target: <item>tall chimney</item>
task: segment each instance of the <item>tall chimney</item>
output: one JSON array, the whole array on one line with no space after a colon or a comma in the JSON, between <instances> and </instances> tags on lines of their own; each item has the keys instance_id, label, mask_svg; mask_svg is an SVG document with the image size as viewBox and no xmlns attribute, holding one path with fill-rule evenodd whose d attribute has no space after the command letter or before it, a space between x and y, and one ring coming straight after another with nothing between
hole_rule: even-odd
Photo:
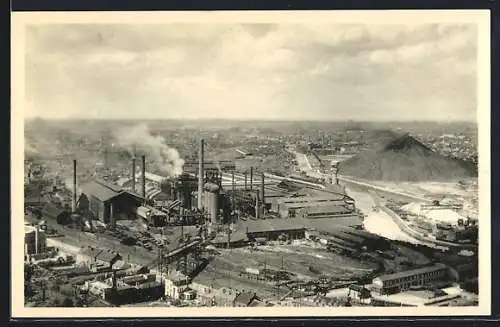
<instances>
[{"instance_id":1,"label":"tall chimney","mask_svg":"<svg viewBox=\"0 0 500 327\"><path fill-rule=\"evenodd\" d=\"M76 173L77 165L77 161L75 160L73 160L73 185L72 204L72 212L76 212L77 200L77 191L76 187L77 181L77 171Z\"/></svg>"},{"instance_id":2,"label":"tall chimney","mask_svg":"<svg viewBox=\"0 0 500 327\"><path fill-rule=\"evenodd\" d=\"M259 191L255 192L255 218L258 219L259 217L260 206L259 203L259 192L257 192Z\"/></svg>"},{"instance_id":3,"label":"tall chimney","mask_svg":"<svg viewBox=\"0 0 500 327\"><path fill-rule=\"evenodd\" d=\"M142 155L142 191L142 195L145 199L146 195L146 175L145 177L146 169L146 160L145 155Z\"/></svg>"},{"instance_id":4,"label":"tall chimney","mask_svg":"<svg viewBox=\"0 0 500 327\"><path fill-rule=\"evenodd\" d=\"M261 199L262 213L264 213L265 205L265 176L263 172L261 175Z\"/></svg>"},{"instance_id":5,"label":"tall chimney","mask_svg":"<svg viewBox=\"0 0 500 327\"><path fill-rule=\"evenodd\" d=\"M205 174L204 173L204 139L200 140L199 154L198 165L199 163L198 182L198 194L197 198L198 202L198 209L202 210L203 208L203 203L202 199L204 179Z\"/></svg>"},{"instance_id":6,"label":"tall chimney","mask_svg":"<svg viewBox=\"0 0 500 327\"><path fill-rule=\"evenodd\" d=\"M250 191L254 190L253 189L253 167L250 167Z\"/></svg>"},{"instance_id":7,"label":"tall chimney","mask_svg":"<svg viewBox=\"0 0 500 327\"><path fill-rule=\"evenodd\" d=\"M235 189L235 178L234 171L232 171L231 174L232 191L234 195Z\"/></svg>"},{"instance_id":8,"label":"tall chimney","mask_svg":"<svg viewBox=\"0 0 500 327\"><path fill-rule=\"evenodd\" d=\"M135 193L136 191L136 162L135 155L132 159L132 192Z\"/></svg>"}]
</instances>

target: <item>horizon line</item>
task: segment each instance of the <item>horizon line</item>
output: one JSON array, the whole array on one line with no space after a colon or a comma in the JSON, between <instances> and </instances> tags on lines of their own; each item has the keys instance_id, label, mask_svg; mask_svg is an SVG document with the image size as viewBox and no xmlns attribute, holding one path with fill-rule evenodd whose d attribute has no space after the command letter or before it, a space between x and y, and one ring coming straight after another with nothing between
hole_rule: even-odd
<instances>
[{"instance_id":1,"label":"horizon line","mask_svg":"<svg viewBox=\"0 0 500 327\"><path fill-rule=\"evenodd\" d=\"M51 117L25 117L24 121L34 120L57 121L74 121L78 120L83 121L132 121L130 120L139 121L216 121L222 121L245 122L245 121L252 122L306 122L329 123L339 123L343 122L354 123L463 123L478 124L477 120L467 120L463 119L449 120L432 120L426 119L404 120L371 120L351 119L349 118L344 120L334 119L330 120L326 119L309 119L305 120L297 119L257 118L97 118L75 117L63 117L59 118Z\"/></svg>"}]
</instances>

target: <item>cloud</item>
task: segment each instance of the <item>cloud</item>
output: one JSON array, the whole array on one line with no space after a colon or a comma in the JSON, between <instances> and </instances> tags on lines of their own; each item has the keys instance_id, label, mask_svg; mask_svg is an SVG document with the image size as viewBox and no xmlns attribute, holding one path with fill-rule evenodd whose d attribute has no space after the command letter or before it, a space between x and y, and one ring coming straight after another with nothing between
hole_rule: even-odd
<instances>
[{"instance_id":1,"label":"cloud","mask_svg":"<svg viewBox=\"0 0 500 327\"><path fill-rule=\"evenodd\" d=\"M339 119L363 118L368 119L432 119L438 110L445 117L452 116L462 120L475 117L476 95L475 90L476 74L477 28L473 25L344 25L323 23L306 25L290 24L221 24L205 25L183 24L145 25L91 25L37 26L28 29L26 45L26 96L29 103L28 114L50 117L71 117L114 118L119 116L137 118L215 117L248 118Z\"/></svg>"}]
</instances>

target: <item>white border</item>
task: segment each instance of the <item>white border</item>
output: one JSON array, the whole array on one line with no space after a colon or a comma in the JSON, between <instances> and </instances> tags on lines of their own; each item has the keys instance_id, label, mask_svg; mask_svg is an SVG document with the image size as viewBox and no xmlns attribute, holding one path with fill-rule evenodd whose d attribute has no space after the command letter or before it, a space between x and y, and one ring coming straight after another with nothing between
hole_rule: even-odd
<instances>
[{"instance_id":1,"label":"white border","mask_svg":"<svg viewBox=\"0 0 500 327\"><path fill-rule=\"evenodd\" d=\"M434 315L438 316L483 315L491 315L491 268L490 159L490 12L486 10L451 11L447 10L411 11L318 11L296 12L291 11L269 12L250 11L246 12L68 12L16 12L12 14L11 31L12 60L11 77L12 94L11 171L12 217L11 222L12 248L11 246L12 265L12 317L68 317L72 318L117 317L278 317L323 316L327 317L366 316L376 317L385 316L421 316ZM398 308L359 307L343 308L154 308L25 308L23 294L23 219L23 175L24 119L24 27L29 24L62 24L66 23L81 24L111 23L130 24L163 24L168 23L292 23L315 24L331 23L344 24L348 23L379 24L443 23L475 23L478 27L478 117L479 139L479 212L480 216L479 241L479 307L446 307Z\"/></svg>"}]
</instances>

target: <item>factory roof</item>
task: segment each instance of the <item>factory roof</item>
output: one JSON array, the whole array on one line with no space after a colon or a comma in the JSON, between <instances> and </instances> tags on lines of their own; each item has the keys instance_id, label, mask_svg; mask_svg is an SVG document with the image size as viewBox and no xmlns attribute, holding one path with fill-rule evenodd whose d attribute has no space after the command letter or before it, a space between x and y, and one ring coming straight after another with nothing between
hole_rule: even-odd
<instances>
[{"instance_id":1,"label":"factory roof","mask_svg":"<svg viewBox=\"0 0 500 327\"><path fill-rule=\"evenodd\" d=\"M102 250L96 257L96 259L104 262L108 262L109 263L117 260L121 258L121 256L117 253L110 250Z\"/></svg>"},{"instance_id":2,"label":"factory roof","mask_svg":"<svg viewBox=\"0 0 500 327\"><path fill-rule=\"evenodd\" d=\"M357 215L348 215L337 217L334 219L328 217L326 218L317 218L313 219L303 218L294 218L293 220L301 219L305 226L316 229L320 232L335 233L347 227L354 227L362 225L362 219Z\"/></svg>"},{"instance_id":3,"label":"factory roof","mask_svg":"<svg viewBox=\"0 0 500 327\"><path fill-rule=\"evenodd\" d=\"M34 226L26 225L24 227L24 232L26 233L30 233L35 231L37 229Z\"/></svg>"},{"instance_id":4,"label":"factory roof","mask_svg":"<svg viewBox=\"0 0 500 327\"><path fill-rule=\"evenodd\" d=\"M345 199L345 195L330 194L332 195L314 196L299 196L285 197L277 199L276 198L276 202L280 204L283 203L288 203L309 202L322 202L341 201Z\"/></svg>"},{"instance_id":5,"label":"factory roof","mask_svg":"<svg viewBox=\"0 0 500 327\"><path fill-rule=\"evenodd\" d=\"M299 224L293 219L264 219L260 220L250 220L246 221L246 225L249 233L254 233L272 231L278 232L276 231L300 230L304 230L305 228L303 224Z\"/></svg>"},{"instance_id":6,"label":"factory roof","mask_svg":"<svg viewBox=\"0 0 500 327\"><path fill-rule=\"evenodd\" d=\"M162 191L158 189L154 188L152 188L146 191L146 196L148 199L152 199L156 197L162 193Z\"/></svg>"},{"instance_id":7,"label":"factory roof","mask_svg":"<svg viewBox=\"0 0 500 327\"><path fill-rule=\"evenodd\" d=\"M255 300L258 299L258 298L255 292L250 292L246 291L248 292L242 292L237 295L234 300L234 303L238 303L243 305L248 306Z\"/></svg>"},{"instance_id":8,"label":"factory roof","mask_svg":"<svg viewBox=\"0 0 500 327\"><path fill-rule=\"evenodd\" d=\"M438 263L431 266L424 267L416 269L399 272L391 274L382 275L374 279L375 280L379 279L379 280L383 281L394 280L422 274L430 272L439 271L444 269L447 267L443 264Z\"/></svg>"},{"instance_id":9,"label":"factory roof","mask_svg":"<svg viewBox=\"0 0 500 327\"><path fill-rule=\"evenodd\" d=\"M247 235L245 233L238 231L231 233L230 237L229 239L230 243L237 242L244 242L248 241ZM211 243L217 243L215 244L222 243L227 243L228 239L228 237L227 233L220 233L213 239Z\"/></svg>"},{"instance_id":10,"label":"factory roof","mask_svg":"<svg viewBox=\"0 0 500 327\"><path fill-rule=\"evenodd\" d=\"M120 187L109 183L97 180L91 180L82 186L83 192L93 196L97 198L98 200L103 201L108 201L124 192Z\"/></svg>"},{"instance_id":11,"label":"factory roof","mask_svg":"<svg viewBox=\"0 0 500 327\"><path fill-rule=\"evenodd\" d=\"M352 210L343 205L337 204L315 204L317 205L312 204L312 205L307 207L303 209L306 210L308 214L321 214L330 215L341 214L343 213L352 211Z\"/></svg>"}]
</instances>

